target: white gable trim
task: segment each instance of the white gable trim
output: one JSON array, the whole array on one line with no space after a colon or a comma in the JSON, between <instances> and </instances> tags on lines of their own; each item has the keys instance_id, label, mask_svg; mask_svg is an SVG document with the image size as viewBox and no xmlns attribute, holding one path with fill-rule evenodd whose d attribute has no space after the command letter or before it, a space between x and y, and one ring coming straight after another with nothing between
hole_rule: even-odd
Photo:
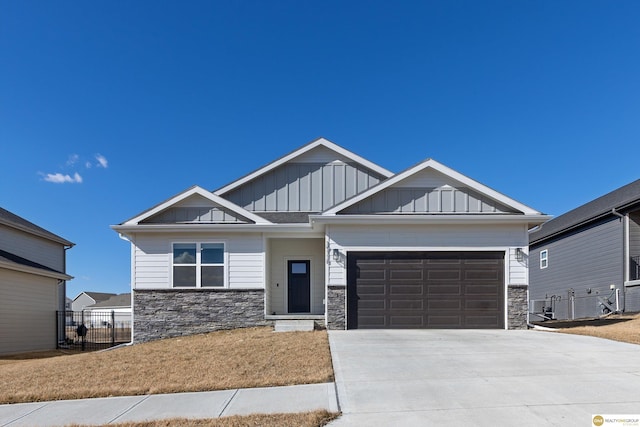
<instances>
[{"instance_id":1,"label":"white gable trim","mask_svg":"<svg viewBox=\"0 0 640 427\"><path fill-rule=\"evenodd\" d=\"M386 180L364 192L324 212L323 215L335 215L339 212L358 203L359 202L403 180L428 168L435 170L456 181L484 195L518 211L526 215L540 215L541 213L504 195L432 159L428 159L423 162L409 169Z\"/></svg>"},{"instance_id":2,"label":"white gable trim","mask_svg":"<svg viewBox=\"0 0 640 427\"><path fill-rule=\"evenodd\" d=\"M355 154L339 146L324 138L318 138L310 143L251 173L213 192L213 194L220 196L254 179L259 176L268 172L286 163L295 158L320 146L323 146L380 174L387 178L394 175L393 173Z\"/></svg>"},{"instance_id":3,"label":"white gable trim","mask_svg":"<svg viewBox=\"0 0 640 427\"><path fill-rule=\"evenodd\" d=\"M181 193L145 212L123 223L123 225L137 225L141 222L150 217L180 202L193 195L199 195L222 207L227 209L258 224L271 224L271 222L241 207L198 186L195 186Z\"/></svg>"}]
</instances>

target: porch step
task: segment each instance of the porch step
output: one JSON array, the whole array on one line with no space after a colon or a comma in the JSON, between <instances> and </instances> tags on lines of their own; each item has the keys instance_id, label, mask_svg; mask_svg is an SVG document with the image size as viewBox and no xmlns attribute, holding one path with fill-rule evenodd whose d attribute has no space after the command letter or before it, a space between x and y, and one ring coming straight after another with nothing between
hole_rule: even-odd
<instances>
[{"instance_id":1,"label":"porch step","mask_svg":"<svg viewBox=\"0 0 640 427\"><path fill-rule=\"evenodd\" d=\"M314 320L275 320L275 332L280 332L303 331L313 331L315 327Z\"/></svg>"}]
</instances>

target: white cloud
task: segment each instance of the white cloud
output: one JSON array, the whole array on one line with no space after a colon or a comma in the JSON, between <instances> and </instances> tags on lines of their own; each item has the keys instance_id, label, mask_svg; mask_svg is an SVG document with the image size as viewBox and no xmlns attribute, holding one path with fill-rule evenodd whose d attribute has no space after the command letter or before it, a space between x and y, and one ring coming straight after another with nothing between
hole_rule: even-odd
<instances>
[{"instance_id":1,"label":"white cloud","mask_svg":"<svg viewBox=\"0 0 640 427\"><path fill-rule=\"evenodd\" d=\"M75 164L79 160L79 156L77 154L73 154L69 156L67 161L66 164L67 166L71 166Z\"/></svg>"},{"instance_id":2,"label":"white cloud","mask_svg":"<svg viewBox=\"0 0 640 427\"><path fill-rule=\"evenodd\" d=\"M108 162L106 158L100 154L96 154L95 157L98 163L96 166L104 168L107 168L108 166Z\"/></svg>"},{"instance_id":3,"label":"white cloud","mask_svg":"<svg viewBox=\"0 0 640 427\"><path fill-rule=\"evenodd\" d=\"M77 173L72 176L66 174L64 175L60 173L53 174L44 174L44 180L48 182L60 184L65 183L82 183L83 181L82 177Z\"/></svg>"},{"instance_id":4,"label":"white cloud","mask_svg":"<svg viewBox=\"0 0 640 427\"><path fill-rule=\"evenodd\" d=\"M92 167L92 163L90 161L86 161L85 163L85 167L88 169L90 169Z\"/></svg>"}]
</instances>

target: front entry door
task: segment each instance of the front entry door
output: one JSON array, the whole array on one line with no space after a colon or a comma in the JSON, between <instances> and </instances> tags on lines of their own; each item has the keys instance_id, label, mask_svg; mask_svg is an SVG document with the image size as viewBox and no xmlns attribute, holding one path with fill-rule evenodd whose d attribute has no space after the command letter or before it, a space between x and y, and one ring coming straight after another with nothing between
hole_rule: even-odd
<instances>
[{"instance_id":1,"label":"front entry door","mask_svg":"<svg viewBox=\"0 0 640 427\"><path fill-rule=\"evenodd\" d=\"M287 262L288 278L288 313L310 313L310 287L311 283L310 264L310 260L290 260Z\"/></svg>"}]
</instances>

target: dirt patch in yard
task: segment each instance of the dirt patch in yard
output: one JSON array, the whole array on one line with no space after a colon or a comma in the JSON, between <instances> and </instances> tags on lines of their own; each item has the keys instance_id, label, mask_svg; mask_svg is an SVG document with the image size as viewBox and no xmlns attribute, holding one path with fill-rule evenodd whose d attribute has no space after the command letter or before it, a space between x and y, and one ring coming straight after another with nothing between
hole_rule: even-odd
<instances>
[{"instance_id":1,"label":"dirt patch in yard","mask_svg":"<svg viewBox=\"0 0 640 427\"><path fill-rule=\"evenodd\" d=\"M640 313L613 314L604 318L568 320L554 320L542 322L536 322L535 324L541 326L551 328L559 332L572 334L593 336L603 338L636 344L640 344Z\"/></svg>"},{"instance_id":2,"label":"dirt patch in yard","mask_svg":"<svg viewBox=\"0 0 640 427\"><path fill-rule=\"evenodd\" d=\"M12 403L132 395L204 391L228 389L318 383L334 381L327 331L274 333L271 328L248 328L158 341L99 352L60 356L40 359L0 359L0 376L3 386L0 390L0 403Z\"/></svg>"}]
</instances>

